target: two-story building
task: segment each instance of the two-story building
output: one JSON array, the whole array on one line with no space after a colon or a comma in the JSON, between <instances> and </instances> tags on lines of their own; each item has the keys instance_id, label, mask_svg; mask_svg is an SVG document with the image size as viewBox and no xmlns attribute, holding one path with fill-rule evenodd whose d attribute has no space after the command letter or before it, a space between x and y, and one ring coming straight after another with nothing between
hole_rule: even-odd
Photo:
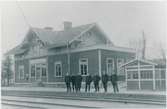
<instances>
[{"instance_id":1,"label":"two-story building","mask_svg":"<svg viewBox=\"0 0 167 109\"><path fill-rule=\"evenodd\" d=\"M115 72L119 75L125 76L124 69L120 69L120 65L134 58L135 58L135 51L131 49L123 47L118 47L114 45L102 30L96 23L89 24L73 27L71 22L64 22L64 30L60 31L56 31L50 27L42 28L44 29L38 28L30 28L24 39L21 44L14 48L7 53L14 54L15 58L15 83L19 83L24 84L24 83L29 84L33 83L37 81L42 81L46 84L56 84L64 82L64 76L68 72L71 74L76 74L80 73L83 76L87 75L88 73L93 75L94 74L98 74L101 76L102 71L106 71L110 75Z\"/></svg>"}]
</instances>

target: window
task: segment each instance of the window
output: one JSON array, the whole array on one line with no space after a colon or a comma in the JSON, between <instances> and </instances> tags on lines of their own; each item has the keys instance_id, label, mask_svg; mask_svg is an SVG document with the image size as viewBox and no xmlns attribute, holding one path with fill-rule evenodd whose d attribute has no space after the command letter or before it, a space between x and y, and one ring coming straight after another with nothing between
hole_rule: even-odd
<instances>
[{"instance_id":1,"label":"window","mask_svg":"<svg viewBox=\"0 0 167 109\"><path fill-rule=\"evenodd\" d=\"M138 79L138 72L133 72L133 79Z\"/></svg>"},{"instance_id":2,"label":"window","mask_svg":"<svg viewBox=\"0 0 167 109\"><path fill-rule=\"evenodd\" d=\"M46 64L44 63L34 63L36 64L31 64L31 73L30 71L31 75L31 78L34 78L37 80L41 78L41 76L44 77L46 77L47 73L46 75L47 71L46 73ZM36 77L37 78L35 78L35 77Z\"/></svg>"},{"instance_id":3,"label":"window","mask_svg":"<svg viewBox=\"0 0 167 109\"><path fill-rule=\"evenodd\" d=\"M61 77L62 75L62 66L61 62L55 62L55 76L57 77Z\"/></svg>"},{"instance_id":4,"label":"window","mask_svg":"<svg viewBox=\"0 0 167 109\"><path fill-rule=\"evenodd\" d=\"M24 66L22 64L21 67L20 65L18 69L19 73L19 77L20 79L24 79Z\"/></svg>"},{"instance_id":5,"label":"window","mask_svg":"<svg viewBox=\"0 0 167 109\"><path fill-rule=\"evenodd\" d=\"M42 77L46 77L46 64L42 64L42 75L41 73Z\"/></svg>"},{"instance_id":6,"label":"window","mask_svg":"<svg viewBox=\"0 0 167 109\"><path fill-rule=\"evenodd\" d=\"M142 79L153 79L153 74L152 70L144 70L140 71L141 80Z\"/></svg>"},{"instance_id":7,"label":"window","mask_svg":"<svg viewBox=\"0 0 167 109\"><path fill-rule=\"evenodd\" d=\"M138 79L138 71L127 71L127 79Z\"/></svg>"},{"instance_id":8,"label":"window","mask_svg":"<svg viewBox=\"0 0 167 109\"><path fill-rule=\"evenodd\" d=\"M107 58L107 73L110 74L114 74L114 59L110 58Z\"/></svg>"},{"instance_id":9,"label":"window","mask_svg":"<svg viewBox=\"0 0 167 109\"><path fill-rule=\"evenodd\" d=\"M117 70L118 74L120 74L124 75L124 68L122 67L121 69L121 65L123 65L124 61L124 59L117 59Z\"/></svg>"},{"instance_id":10,"label":"window","mask_svg":"<svg viewBox=\"0 0 167 109\"><path fill-rule=\"evenodd\" d=\"M80 59L79 62L79 70L82 76L83 75L87 75L88 73L88 59L84 58L82 59Z\"/></svg>"},{"instance_id":11,"label":"window","mask_svg":"<svg viewBox=\"0 0 167 109\"><path fill-rule=\"evenodd\" d=\"M31 78L35 78L35 64L32 64L31 67Z\"/></svg>"}]
</instances>

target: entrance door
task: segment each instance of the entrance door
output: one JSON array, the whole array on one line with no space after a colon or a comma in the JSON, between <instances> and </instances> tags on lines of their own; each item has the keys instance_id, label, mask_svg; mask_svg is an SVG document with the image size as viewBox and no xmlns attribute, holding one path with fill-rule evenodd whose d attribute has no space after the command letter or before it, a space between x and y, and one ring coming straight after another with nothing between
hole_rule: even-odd
<instances>
[{"instance_id":1,"label":"entrance door","mask_svg":"<svg viewBox=\"0 0 167 109\"><path fill-rule=\"evenodd\" d=\"M37 82L39 80L41 80L41 65L40 64L36 64L36 78Z\"/></svg>"}]
</instances>

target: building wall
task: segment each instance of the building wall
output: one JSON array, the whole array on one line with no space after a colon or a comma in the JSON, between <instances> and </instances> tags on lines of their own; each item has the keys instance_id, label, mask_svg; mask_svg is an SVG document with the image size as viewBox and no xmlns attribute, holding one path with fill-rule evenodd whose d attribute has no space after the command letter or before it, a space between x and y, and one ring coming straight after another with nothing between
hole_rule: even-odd
<instances>
[{"instance_id":1,"label":"building wall","mask_svg":"<svg viewBox=\"0 0 167 109\"><path fill-rule=\"evenodd\" d=\"M48 56L48 82L62 82L64 79L64 75L65 77L67 70L68 72L67 65L68 67L67 63L68 59L67 58L67 54L59 54L61 55L56 55ZM54 74L55 74L54 71L54 63L57 61L61 61L62 65L62 77L55 77Z\"/></svg>"},{"instance_id":2,"label":"building wall","mask_svg":"<svg viewBox=\"0 0 167 109\"><path fill-rule=\"evenodd\" d=\"M107 58L113 58L114 60L114 69L116 73L117 71L117 59L120 58L124 59L124 63L125 62L129 60L134 59L135 55L134 53L129 53L123 52L113 51L105 50L101 50L101 70L103 71L107 71L106 62ZM125 76L119 76L118 79L121 80L125 80Z\"/></svg>"},{"instance_id":3,"label":"building wall","mask_svg":"<svg viewBox=\"0 0 167 109\"><path fill-rule=\"evenodd\" d=\"M68 63L67 65L68 61L67 54L62 54L58 55L48 56L48 82L62 82L64 81L64 77L68 71ZM82 58L87 58L88 60L88 73L94 74L98 73L98 54L97 50L92 50L90 51L81 52L71 53L70 56L70 70L71 74L77 75L79 72L79 59ZM55 77L54 74L54 63L57 61L61 61L62 63L62 77Z\"/></svg>"},{"instance_id":4,"label":"building wall","mask_svg":"<svg viewBox=\"0 0 167 109\"><path fill-rule=\"evenodd\" d=\"M72 53L71 56L71 73L74 74L78 74L79 72L79 59L83 58L87 58L88 60L88 73L93 74L98 74L98 50L93 50L89 51L82 52Z\"/></svg>"},{"instance_id":5,"label":"building wall","mask_svg":"<svg viewBox=\"0 0 167 109\"><path fill-rule=\"evenodd\" d=\"M147 81L149 80L144 81L144 80L140 82L141 84L141 90L153 90L153 81Z\"/></svg>"},{"instance_id":6,"label":"building wall","mask_svg":"<svg viewBox=\"0 0 167 109\"><path fill-rule=\"evenodd\" d=\"M138 90L139 88L139 81L127 81L127 90Z\"/></svg>"}]
</instances>

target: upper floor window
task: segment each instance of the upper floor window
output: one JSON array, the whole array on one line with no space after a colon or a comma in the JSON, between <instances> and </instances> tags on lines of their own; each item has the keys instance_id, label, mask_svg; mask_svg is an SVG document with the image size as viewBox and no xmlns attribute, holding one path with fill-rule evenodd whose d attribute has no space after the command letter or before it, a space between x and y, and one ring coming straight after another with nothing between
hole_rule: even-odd
<instances>
[{"instance_id":1,"label":"upper floor window","mask_svg":"<svg viewBox=\"0 0 167 109\"><path fill-rule=\"evenodd\" d=\"M82 75L87 75L88 73L88 59L87 58L83 58L79 60L79 71L81 74Z\"/></svg>"},{"instance_id":2,"label":"upper floor window","mask_svg":"<svg viewBox=\"0 0 167 109\"><path fill-rule=\"evenodd\" d=\"M62 75L62 63L60 62L55 62L54 66L56 67L54 67L55 77L61 77Z\"/></svg>"},{"instance_id":3,"label":"upper floor window","mask_svg":"<svg viewBox=\"0 0 167 109\"><path fill-rule=\"evenodd\" d=\"M20 79L24 79L24 67L25 66L21 65L18 67L19 77Z\"/></svg>"}]
</instances>

